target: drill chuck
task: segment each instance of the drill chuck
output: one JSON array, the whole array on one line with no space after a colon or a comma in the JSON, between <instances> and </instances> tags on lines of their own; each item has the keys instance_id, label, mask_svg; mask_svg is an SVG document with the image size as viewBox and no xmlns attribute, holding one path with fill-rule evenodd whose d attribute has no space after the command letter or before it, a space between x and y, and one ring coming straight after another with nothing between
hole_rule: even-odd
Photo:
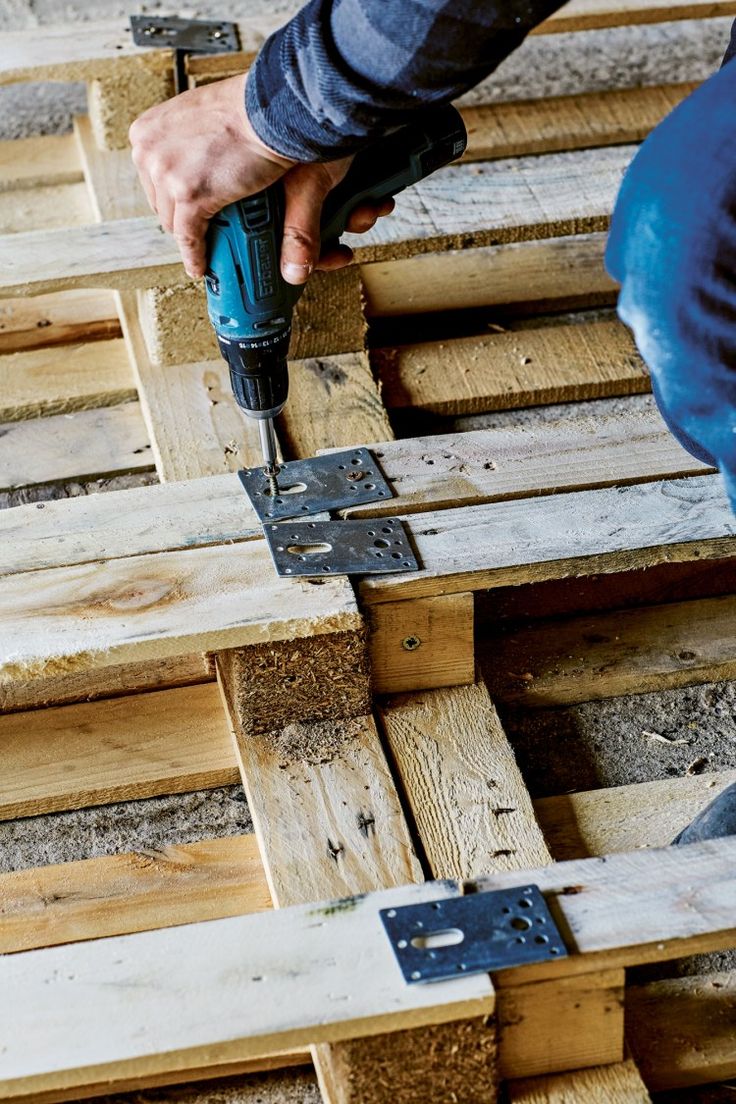
<instances>
[{"instance_id":1,"label":"drill chuck","mask_svg":"<svg viewBox=\"0 0 736 1104\"><path fill-rule=\"evenodd\" d=\"M261 340L233 340L218 334L218 342L221 352L229 367L231 385L235 399L247 415L256 418L273 418L281 411L288 397L288 379L287 358L290 336L290 328L274 337Z\"/></svg>"}]
</instances>

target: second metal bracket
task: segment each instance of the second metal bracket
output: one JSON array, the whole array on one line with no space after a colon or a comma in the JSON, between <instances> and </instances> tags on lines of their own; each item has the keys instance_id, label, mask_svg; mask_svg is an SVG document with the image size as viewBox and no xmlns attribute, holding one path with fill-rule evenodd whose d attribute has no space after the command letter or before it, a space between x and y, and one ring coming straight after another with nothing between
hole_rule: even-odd
<instances>
[{"instance_id":1,"label":"second metal bracket","mask_svg":"<svg viewBox=\"0 0 736 1104\"><path fill-rule=\"evenodd\" d=\"M365 448L356 448L345 451L282 463L277 476L280 493L272 496L262 466L238 471L240 480L260 521L264 523L342 509L359 504L391 499L394 495L371 452Z\"/></svg>"},{"instance_id":2,"label":"second metal bracket","mask_svg":"<svg viewBox=\"0 0 736 1104\"><path fill-rule=\"evenodd\" d=\"M396 518L382 518L375 520L296 521L264 525L264 532L277 573L283 576L313 576L331 574L368 574L416 571L419 567L402 522Z\"/></svg>"}]
</instances>

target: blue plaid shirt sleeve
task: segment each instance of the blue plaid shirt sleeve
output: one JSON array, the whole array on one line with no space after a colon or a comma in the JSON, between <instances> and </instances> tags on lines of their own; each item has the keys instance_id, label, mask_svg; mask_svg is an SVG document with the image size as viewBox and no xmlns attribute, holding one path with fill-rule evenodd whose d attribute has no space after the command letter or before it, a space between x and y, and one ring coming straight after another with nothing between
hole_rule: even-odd
<instances>
[{"instance_id":1,"label":"blue plaid shirt sleeve","mask_svg":"<svg viewBox=\"0 0 736 1104\"><path fill-rule=\"evenodd\" d=\"M265 42L247 78L246 105L249 121L262 141L282 155L299 162L329 160L352 153L380 134L407 121L415 109L453 99L478 83L518 46L530 30L561 6L565 0L310 0L294 18Z\"/></svg>"}]
</instances>

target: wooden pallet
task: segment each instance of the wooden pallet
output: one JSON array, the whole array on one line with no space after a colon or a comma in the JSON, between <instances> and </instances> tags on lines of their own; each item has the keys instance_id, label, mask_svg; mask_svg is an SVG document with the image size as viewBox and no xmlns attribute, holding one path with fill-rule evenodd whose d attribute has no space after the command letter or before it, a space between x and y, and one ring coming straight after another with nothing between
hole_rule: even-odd
<instances>
[{"instance_id":1,"label":"wooden pallet","mask_svg":"<svg viewBox=\"0 0 736 1104\"><path fill-rule=\"evenodd\" d=\"M359 242L357 268L315 282L299 310L291 399L278 430L286 457L360 443L372 446L397 494L389 510L405 519L424 566L417 575L313 582L277 579L234 471L257 458L259 445L236 410L195 290L144 205L125 152L107 151L126 112L169 88L172 61L164 51L141 55L111 25L82 35L11 36L2 79L89 79L92 115L69 137L6 143L0 149L0 209L10 230L19 210L38 227L0 239L0 367L4 388L0 475L10 508L0 513L2 818L18 817L244 781L256 834L0 876L0 992L13 994L13 1024L0 1060L0 1099L42 1102L303 1063L312 1055L326 1102L491 1100L503 1079L513 1101L647 1101L649 1091L736 1075L736 1052L721 1019L734 983L729 974L624 987L624 967L734 945L732 843L656 852L733 774L704 775L532 801L489 695L531 707L733 677L733 521L716 476L679 448L649 407L520 427L394 439L390 417L434 418L647 391L647 374L621 324L610 318L540 319L476 337L421 341L366 351L362 296L369 319L467 307L612 303L614 291L600 264L603 237L619 177L638 139L690 88L644 89L469 110L470 156L402 198L397 215ZM538 882L563 918L572 955L563 963L408 990L400 980L375 919L378 905L525 882ZM729 13L736 5L575 0L540 29L546 32ZM475 654L473 612L492 609L508 622ZM57 497L97 480L146 483L100 494ZM194 82L225 75L227 59L191 61ZM678 1034L651 1045L658 1023L678 1015ZM262 30L240 27L255 50ZM380 521L380 506L353 511ZM576 619L548 622L562 608Z\"/></svg>"}]
</instances>

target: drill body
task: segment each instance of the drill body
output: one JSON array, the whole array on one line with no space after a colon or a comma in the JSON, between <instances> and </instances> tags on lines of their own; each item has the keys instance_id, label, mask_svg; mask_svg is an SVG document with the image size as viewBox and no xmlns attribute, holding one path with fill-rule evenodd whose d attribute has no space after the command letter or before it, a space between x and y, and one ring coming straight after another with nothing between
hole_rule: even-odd
<instances>
[{"instance_id":1,"label":"drill body","mask_svg":"<svg viewBox=\"0 0 736 1104\"><path fill-rule=\"evenodd\" d=\"M283 188L280 181L261 192L229 205L211 220L208 236L208 268L205 279L209 315L222 354L229 366L232 389L237 402L248 416L259 419L266 474L274 479L277 470L273 421L285 404L288 394L287 359L293 308L305 288L288 284L280 275L280 256L284 216ZM357 154L343 180L329 194L323 208L321 235L323 249L337 242L345 228L351 212L361 203L379 203L459 157L465 149L467 137L461 117L453 107L446 105L418 113L415 122L405 125Z\"/></svg>"}]
</instances>

